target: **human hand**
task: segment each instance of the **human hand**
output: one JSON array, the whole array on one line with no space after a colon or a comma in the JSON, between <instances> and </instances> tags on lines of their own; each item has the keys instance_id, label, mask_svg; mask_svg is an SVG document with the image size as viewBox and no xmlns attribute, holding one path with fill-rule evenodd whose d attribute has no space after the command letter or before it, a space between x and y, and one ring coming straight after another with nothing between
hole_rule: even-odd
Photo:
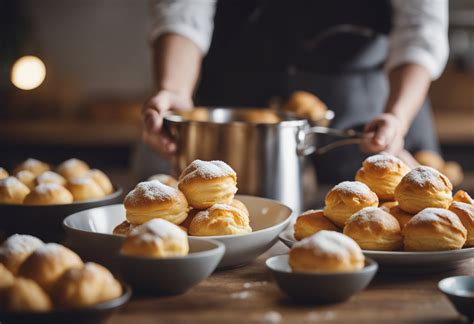
<instances>
[{"instance_id":1,"label":"human hand","mask_svg":"<svg viewBox=\"0 0 474 324\"><path fill-rule=\"evenodd\" d=\"M365 126L363 140L361 144L362 149L368 153L378 153L383 151L397 156L404 147L404 138L406 134L406 128L398 117L390 113L383 113L375 118Z\"/></svg>"}]
</instances>

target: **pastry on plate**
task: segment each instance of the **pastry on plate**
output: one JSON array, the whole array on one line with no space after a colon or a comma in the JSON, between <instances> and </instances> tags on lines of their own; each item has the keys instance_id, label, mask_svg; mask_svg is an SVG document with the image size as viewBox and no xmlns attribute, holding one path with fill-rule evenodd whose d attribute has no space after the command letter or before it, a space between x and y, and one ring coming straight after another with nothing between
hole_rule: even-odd
<instances>
[{"instance_id":1,"label":"pastry on plate","mask_svg":"<svg viewBox=\"0 0 474 324\"><path fill-rule=\"evenodd\" d=\"M124 204L126 211L126 217L129 223L134 224L142 224L154 218L161 218L176 224L182 223L186 218L188 214L188 203L182 192L175 188L166 185L156 180L139 183L134 189L127 194L124 200Z\"/></svg>"},{"instance_id":2,"label":"pastry on plate","mask_svg":"<svg viewBox=\"0 0 474 324\"><path fill-rule=\"evenodd\" d=\"M124 221L116 226L113 230L113 234L118 235L127 236L133 228L134 228L139 225L130 224L126 219L125 221Z\"/></svg>"},{"instance_id":3,"label":"pastry on plate","mask_svg":"<svg viewBox=\"0 0 474 324\"><path fill-rule=\"evenodd\" d=\"M302 272L324 272L328 273L341 272L350 272L359 270L364 267L365 259L360 248L354 240L347 236L339 232L322 230L315 234L300 241L295 243L289 253L289 265L293 271Z\"/></svg>"},{"instance_id":4,"label":"pastry on plate","mask_svg":"<svg viewBox=\"0 0 474 324\"><path fill-rule=\"evenodd\" d=\"M293 112L297 115L304 118L314 121L318 121L325 118L327 110L327 106L317 97L311 93L304 91L296 91L291 94L284 107L285 110Z\"/></svg>"},{"instance_id":5,"label":"pastry on plate","mask_svg":"<svg viewBox=\"0 0 474 324\"><path fill-rule=\"evenodd\" d=\"M399 204L400 208L409 213L415 214L426 208L432 207L439 208L448 208L452 201L452 185L447 177L431 167L423 166L415 168L405 175L395 190L395 197Z\"/></svg>"},{"instance_id":6,"label":"pastry on plate","mask_svg":"<svg viewBox=\"0 0 474 324\"><path fill-rule=\"evenodd\" d=\"M50 166L48 164L38 160L36 159L30 158L24 161L14 169L13 174L16 174L23 170L27 170L31 172L36 176L37 176L46 171L50 170Z\"/></svg>"},{"instance_id":7,"label":"pastry on plate","mask_svg":"<svg viewBox=\"0 0 474 324\"><path fill-rule=\"evenodd\" d=\"M15 278L14 283L4 290L3 297L4 301L1 308L5 311L10 312L47 312L52 310L53 305L48 295L35 281L25 278Z\"/></svg>"},{"instance_id":8,"label":"pastry on plate","mask_svg":"<svg viewBox=\"0 0 474 324\"><path fill-rule=\"evenodd\" d=\"M453 197L453 201L461 202L473 205L474 204L473 200L468 193L462 190L458 190Z\"/></svg>"},{"instance_id":9,"label":"pastry on plate","mask_svg":"<svg viewBox=\"0 0 474 324\"><path fill-rule=\"evenodd\" d=\"M59 174L55 172L51 171L46 171L41 174L37 176L35 180L36 184L49 183L55 183L65 187L66 184L66 179Z\"/></svg>"},{"instance_id":10,"label":"pastry on plate","mask_svg":"<svg viewBox=\"0 0 474 324\"><path fill-rule=\"evenodd\" d=\"M31 205L40 205L63 204L68 204L73 202L73 195L67 189L60 185L55 183L42 183L34 188L24 199L24 204Z\"/></svg>"},{"instance_id":11,"label":"pastry on plate","mask_svg":"<svg viewBox=\"0 0 474 324\"><path fill-rule=\"evenodd\" d=\"M35 179L36 177L31 171L27 170L21 170L23 171L19 171L15 176L15 177L28 187L31 191L36 185Z\"/></svg>"},{"instance_id":12,"label":"pastry on plate","mask_svg":"<svg viewBox=\"0 0 474 324\"><path fill-rule=\"evenodd\" d=\"M324 215L323 210L308 210L301 214L296 220L294 227L294 235L295 239L299 241L316 233L322 230L339 231L339 228L335 225L327 218Z\"/></svg>"},{"instance_id":13,"label":"pastry on plate","mask_svg":"<svg viewBox=\"0 0 474 324\"><path fill-rule=\"evenodd\" d=\"M346 221L356 212L366 207L377 207L379 203L378 197L368 186L361 182L355 181L344 181L332 188L325 197L325 202L324 215L339 227L344 227Z\"/></svg>"},{"instance_id":14,"label":"pastry on plate","mask_svg":"<svg viewBox=\"0 0 474 324\"><path fill-rule=\"evenodd\" d=\"M81 160L74 158L65 161L60 164L57 168L57 172L61 175L66 179L68 180L72 178L78 177L82 177L86 176L90 169L89 165L85 162Z\"/></svg>"},{"instance_id":15,"label":"pastry on plate","mask_svg":"<svg viewBox=\"0 0 474 324\"><path fill-rule=\"evenodd\" d=\"M365 183L371 190L377 194L379 200L394 200L394 193L395 189L405 174L409 172L410 168L402 161L396 157L389 154L383 153L381 154L373 155L364 160L363 165L357 172L355 178L358 181Z\"/></svg>"},{"instance_id":16,"label":"pastry on plate","mask_svg":"<svg viewBox=\"0 0 474 324\"><path fill-rule=\"evenodd\" d=\"M178 186L178 180L171 176L172 175L164 174L155 174L147 179L148 181L157 180L168 186L177 188Z\"/></svg>"},{"instance_id":17,"label":"pastry on plate","mask_svg":"<svg viewBox=\"0 0 474 324\"><path fill-rule=\"evenodd\" d=\"M121 253L125 255L140 256L156 258L163 258L188 255L189 247L187 235L180 227L164 219L153 219L145 223L134 228L125 239L121 248Z\"/></svg>"},{"instance_id":18,"label":"pastry on plate","mask_svg":"<svg viewBox=\"0 0 474 324\"><path fill-rule=\"evenodd\" d=\"M41 240L33 236L29 235L14 234L6 239L0 246L0 263L4 265L13 275L17 274L19 268L26 258L38 248L44 244Z\"/></svg>"},{"instance_id":19,"label":"pastry on plate","mask_svg":"<svg viewBox=\"0 0 474 324\"><path fill-rule=\"evenodd\" d=\"M346 223L343 233L353 239L363 250L392 251L402 250L403 245L403 238L402 238L400 225L397 219L393 216L380 208L374 207L367 207L352 215Z\"/></svg>"},{"instance_id":20,"label":"pastry on plate","mask_svg":"<svg viewBox=\"0 0 474 324\"><path fill-rule=\"evenodd\" d=\"M105 195L110 195L113 191L113 186L109 178L105 173L98 169L91 169L86 175L86 177L89 177L93 179L101 188Z\"/></svg>"},{"instance_id":21,"label":"pastry on plate","mask_svg":"<svg viewBox=\"0 0 474 324\"><path fill-rule=\"evenodd\" d=\"M404 246L406 251L436 251L461 249L465 243L467 238L467 231L456 214L448 210L440 208L426 208L414 216L406 225L402 231L404 238Z\"/></svg>"},{"instance_id":22,"label":"pastry on plate","mask_svg":"<svg viewBox=\"0 0 474 324\"><path fill-rule=\"evenodd\" d=\"M224 162L220 161L207 161L195 160L189 166L184 169L179 178L178 188L184 193L191 207L198 209L205 209L217 204L231 204L237 189L237 176L234 170Z\"/></svg>"},{"instance_id":23,"label":"pastry on plate","mask_svg":"<svg viewBox=\"0 0 474 324\"><path fill-rule=\"evenodd\" d=\"M66 186L66 187L72 194L74 201L81 201L97 199L102 198L106 195L100 185L96 181L89 177L73 177L75 178L70 178Z\"/></svg>"},{"instance_id":24,"label":"pastry on plate","mask_svg":"<svg viewBox=\"0 0 474 324\"><path fill-rule=\"evenodd\" d=\"M464 247L474 247L474 205L464 203L460 202L453 202L449 208L449 210L456 214L467 231L467 237Z\"/></svg>"},{"instance_id":25,"label":"pastry on plate","mask_svg":"<svg viewBox=\"0 0 474 324\"><path fill-rule=\"evenodd\" d=\"M403 229L405 226L411 219L414 215L406 212L399 207L397 206L395 206L389 209L389 213L397 219L399 223L401 228Z\"/></svg>"},{"instance_id":26,"label":"pastry on plate","mask_svg":"<svg viewBox=\"0 0 474 324\"><path fill-rule=\"evenodd\" d=\"M30 189L18 179L12 176L6 178L0 179L0 204L21 204L30 191Z\"/></svg>"},{"instance_id":27,"label":"pastry on plate","mask_svg":"<svg viewBox=\"0 0 474 324\"><path fill-rule=\"evenodd\" d=\"M239 200L234 198L232 201L232 203L230 205L240 210L246 214L248 216L250 216L249 211L243 202Z\"/></svg>"},{"instance_id":28,"label":"pastry on plate","mask_svg":"<svg viewBox=\"0 0 474 324\"><path fill-rule=\"evenodd\" d=\"M216 236L225 235L244 234L252 232L252 229L250 225L249 216L239 209L236 208L229 205L217 204L205 210L198 212L191 222L188 231L190 235L199 236Z\"/></svg>"},{"instance_id":29,"label":"pastry on plate","mask_svg":"<svg viewBox=\"0 0 474 324\"><path fill-rule=\"evenodd\" d=\"M8 177L9 175L8 173L4 168L0 167L0 179L2 179Z\"/></svg>"}]
</instances>

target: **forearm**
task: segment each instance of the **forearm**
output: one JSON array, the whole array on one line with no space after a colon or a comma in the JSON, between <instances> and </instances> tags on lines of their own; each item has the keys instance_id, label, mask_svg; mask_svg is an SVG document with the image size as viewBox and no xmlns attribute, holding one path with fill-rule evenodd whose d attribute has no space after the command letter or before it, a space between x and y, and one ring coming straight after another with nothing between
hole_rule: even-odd
<instances>
[{"instance_id":1,"label":"forearm","mask_svg":"<svg viewBox=\"0 0 474 324\"><path fill-rule=\"evenodd\" d=\"M161 36L154 42L153 47L154 74L157 90L168 90L186 98L191 98L198 79L203 55L198 46L189 39L183 36L176 34L169 33Z\"/></svg>"}]
</instances>

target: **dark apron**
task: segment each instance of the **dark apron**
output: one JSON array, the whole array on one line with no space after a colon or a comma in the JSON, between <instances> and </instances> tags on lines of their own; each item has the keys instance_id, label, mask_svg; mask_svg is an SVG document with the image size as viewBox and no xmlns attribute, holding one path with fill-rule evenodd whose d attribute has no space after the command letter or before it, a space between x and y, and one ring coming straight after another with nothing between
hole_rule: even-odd
<instances>
[{"instance_id":1,"label":"dark apron","mask_svg":"<svg viewBox=\"0 0 474 324\"><path fill-rule=\"evenodd\" d=\"M196 105L217 106L267 106L271 98L287 96L296 90L310 91L320 97L335 114L331 127L337 128L359 128L383 111L388 92L386 76L382 70L387 53L387 36L391 27L391 12L390 1L354 0L312 1L241 1L227 0L218 2L216 9L214 31L210 50L203 63L202 73L195 100ZM334 182L352 178L366 156L355 146L338 149L322 156L314 157L319 181ZM429 105L427 101L414 122L406 139L406 147L410 152L422 149L439 150L433 129Z\"/></svg>"}]
</instances>

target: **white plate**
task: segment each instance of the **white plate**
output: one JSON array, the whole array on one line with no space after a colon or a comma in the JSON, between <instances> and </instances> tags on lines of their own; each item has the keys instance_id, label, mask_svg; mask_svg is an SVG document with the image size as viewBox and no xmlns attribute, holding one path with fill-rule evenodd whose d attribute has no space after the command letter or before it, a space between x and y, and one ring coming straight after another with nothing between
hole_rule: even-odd
<instances>
[{"instance_id":1,"label":"white plate","mask_svg":"<svg viewBox=\"0 0 474 324\"><path fill-rule=\"evenodd\" d=\"M394 272L417 273L428 273L439 272L454 269L461 263L469 259L474 258L474 247L456 250L444 251L422 252L388 251L375 251L363 250L364 255L369 258L373 259L378 262L382 272ZM280 233L279 238L284 244L291 248L296 241L293 234L293 229L290 228Z\"/></svg>"},{"instance_id":2,"label":"white plate","mask_svg":"<svg viewBox=\"0 0 474 324\"><path fill-rule=\"evenodd\" d=\"M219 268L232 267L245 264L253 260L272 246L278 241L278 235L290 222L292 210L278 201L253 196L237 195L236 198L240 200L247 206L250 216L250 223L253 229L253 233L224 236L209 236L203 237L217 240L225 244L226 248L225 254L219 265ZM125 220L125 210L122 204L116 204L87 210L70 215L64 221L64 227L67 234L67 244L76 250L86 258L100 262L110 264L111 258L120 248L124 237L111 234L114 227Z\"/></svg>"}]
</instances>

